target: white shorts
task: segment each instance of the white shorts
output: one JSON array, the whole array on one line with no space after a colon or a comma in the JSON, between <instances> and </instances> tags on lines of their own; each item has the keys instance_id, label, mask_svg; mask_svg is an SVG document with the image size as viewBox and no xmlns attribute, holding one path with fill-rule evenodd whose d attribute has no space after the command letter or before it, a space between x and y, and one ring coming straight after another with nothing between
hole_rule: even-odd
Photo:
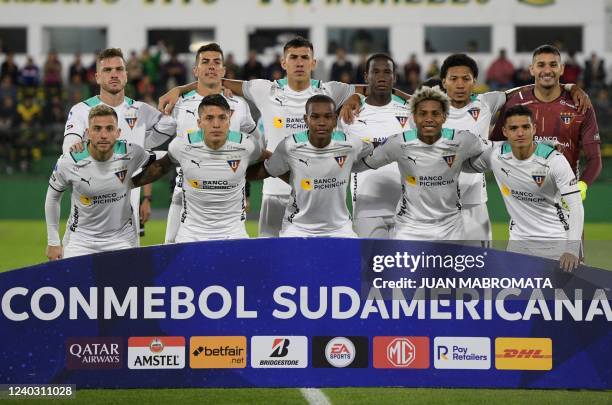
<instances>
[{"instance_id":1,"label":"white shorts","mask_svg":"<svg viewBox=\"0 0 612 405\"><path fill-rule=\"evenodd\" d=\"M567 240L559 240L545 241L539 240L535 241L525 240L508 240L507 251L521 254L546 258L558 261L563 254L567 251Z\"/></svg>"},{"instance_id":2,"label":"white shorts","mask_svg":"<svg viewBox=\"0 0 612 405\"><path fill-rule=\"evenodd\" d=\"M94 239L85 235L67 230L63 239L63 257L66 258L103 252L114 251L124 249L135 248L139 246L139 240L136 229L132 224L129 224L116 235L112 238L102 240L98 239Z\"/></svg>"},{"instance_id":3,"label":"white shorts","mask_svg":"<svg viewBox=\"0 0 612 405\"><path fill-rule=\"evenodd\" d=\"M395 216L385 216L383 217L374 217L354 218L353 222L354 224L354 229L357 235L362 238L389 239L394 225Z\"/></svg>"},{"instance_id":4,"label":"white shorts","mask_svg":"<svg viewBox=\"0 0 612 405\"><path fill-rule=\"evenodd\" d=\"M465 233L465 239L468 241L474 241L478 242L478 246L489 247L491 243L492 237L491 225L486 204L462 205L461 214L463 218Z\"/></svg>"},{"instance_id":5,"label":"white shorts","mask_svg":"<svg viewBox=\"0 0 612 405\"><path fill-rule=\"evenodd\" d=\"M429 241L448 240L461 241L465 240L465 234L463 221L459 213L455 217L442 224L438 223L405 223L396 220L395 225L391 234L391 239L410 240L420 240Z\"/></svg>"},{"instance_id":6,"label":"white shorts","mask_svg":"<svg viewBox=\"0 0 612 405\"><path fill-rule=\"evenodd\" d=\"M283 223L282 229L280 233L280 237L324 237L347 238L358 238L352 228L352 224L349 222L343 227L339 229L328 232L320 233L316 233L300 228L294 224L289 222L285 220Z\"/></svg>"},{"instance_id":7,"label":"white shorts","mask_svg":"<svg viewBox=\"0 0 612 405\"><path fill-rule=\"evenodd\" d=\"M196 234L188 232L185 227L181 226L176 236L176 243L181 243L202 241L211 240L219 240L242 239L248 239L249 235L247 234L244 222L240 221L230 229L220 229L218 232L210 233L201 232Z\"/></svg>"},{"instance_id":8,"label":"white shorts","mask_svg":"<svg viewBox=\"0 0 612 405\"><path fill-rule=\"evenodd\" d=\"M275 237L279 237L286 209L290 202L290 195L275 195L263 194L259 219L259 237L264 238Z\"/></svg>"}]
</instances>

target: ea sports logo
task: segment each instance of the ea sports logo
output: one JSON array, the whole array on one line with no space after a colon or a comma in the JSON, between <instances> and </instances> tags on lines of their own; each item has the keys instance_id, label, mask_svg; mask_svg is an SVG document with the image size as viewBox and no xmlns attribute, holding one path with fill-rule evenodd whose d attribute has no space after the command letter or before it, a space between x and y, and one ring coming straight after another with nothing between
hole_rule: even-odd
<instances>
[{"instance_id":1,"label":"ea sports logo","mask_svg":"<svg viewBox=\"0 0 612 405\"><path fill-rule=\"evenodd\" d=\"M406 338L396 338L388 344L387 349L387 358L390 363L397 367L407 367L413 362L416 357L416 348L410 340Z\"/></svg>"},{"instance_id":2,"label":"ea sports logo","mask_svg":"<svg viewBox=\"0 0 612 405\"><path fill-rule=\"evenodd\" d=\"M325 348L325 355L327 360L332 366L341 368L349 366L355 360L356 350L354 344L348 339L344 337L335 337L328 342Z\"/></svg>"}]
</instances>

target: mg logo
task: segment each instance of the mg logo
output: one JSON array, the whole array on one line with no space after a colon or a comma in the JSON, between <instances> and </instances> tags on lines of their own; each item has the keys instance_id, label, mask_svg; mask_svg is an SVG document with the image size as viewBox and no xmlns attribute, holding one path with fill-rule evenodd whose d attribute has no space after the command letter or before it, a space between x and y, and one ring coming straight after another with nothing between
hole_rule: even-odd
<instances>
[{"instance_id":1,"label":"mg logo","mask_svg":"<svg viewBox=\"0 0 612 405\"><path fill-rule=\"evenodd\" d=\"M390 363L397 367L408 367L414 360L416 356L416 348L410 340L406 338L397 338L392 340L387 347L387 358Z\"/></svg>"}]
</instances>

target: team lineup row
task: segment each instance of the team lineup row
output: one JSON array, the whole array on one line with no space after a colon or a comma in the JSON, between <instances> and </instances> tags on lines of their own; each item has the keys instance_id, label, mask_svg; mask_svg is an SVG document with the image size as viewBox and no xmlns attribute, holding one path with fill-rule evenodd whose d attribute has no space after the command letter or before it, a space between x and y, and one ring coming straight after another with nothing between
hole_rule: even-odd
<instances>
[{"instance_id":1,"label":"team lineup row","mask_svg":"<svg viewBox=\"0 0 612 405\"><path fill-rule=\"evenodd\" d=\"M476 63L465 54L452 55L444 61L439 85L425 86L411 97L393 89L396 65L388 55L378 54L368 59L364 86L314 80L309 77L316 63L311 43L299 37L285 44L283 62L288 77L278 81L256 80L245 82L223 79L223 52L217 44L206 45L197 52L194 74L199 81L173 90L160 99L160 109L173 113L165 115L144 104L125 98L123 90L127 79L122 53L117 48L101 52L97 64L100 95L73 106L66 126L64 153L51 177L46 204L49 259L138 246L134 224L148 212L138 207L139 191L128 190L154 181L176 166L181 166L168 217L167 243L245 237L245 179L265 179L260 224L260 236L318 236L487 241L491 239L482 171L493 170L511 218L511 250L533 254L534 246L526 241L549 240L552 246L537 245L536 254L561 260L561 266L569 270L577 264L583 214L581 198L602 169L597 124L587 96L574 86L558 84L563 70L558 50L548 45L535 49L531 68L536 86L474 96L472 91L478 72ZM58 232L60 193L72 188L72 207L62 250ZM144 149L159 146L175 134L164 157L154 161ZM260 128L254 124L247 104L239 95L255 103L262 115ZM344 200L350 183L354 202L352 223ZM585 153L587 165L579 174L578 161L581 148ZM544 141L563 145L562 155ZM490 137L488 130L501 110ZM145 203L151 192L145 189Z\"/></svg>"}]
</instances>

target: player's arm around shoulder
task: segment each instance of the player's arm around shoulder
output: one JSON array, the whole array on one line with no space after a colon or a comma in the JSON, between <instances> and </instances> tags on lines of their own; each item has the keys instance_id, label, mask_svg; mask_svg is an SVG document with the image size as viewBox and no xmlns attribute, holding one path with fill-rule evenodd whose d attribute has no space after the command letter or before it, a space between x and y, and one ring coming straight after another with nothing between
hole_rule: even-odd
<instances>
[{"instance_id":1,"label":"player's arm around shoulder","mask_svg":"<svg viewBox=\"0 0 612 405\"><path fill-rule=\"evenodd\" d=\"M135 188L151 183L162 177L171 170L178 164L178 158L175 157L177 153L178 145L186 141L182 138L176 138L169 144L168 153L160 159L155 159L155 155L150 156L148 161L144 163L144 168L139 174L131 178L130 187ZM146 157L143 154L142 162L144 162Z\"/></svg>"},{"instance_id":2,"label":"player's arm around shoulder","mask_svg":"<svg viewBox=\"0 0 612 405\"><path fill-rule=\"evenodd\" d=\"M381 144L375 148L372 146L371 152L357 160L352 169L353 172L360 172L371 169L375 170L392 162L400 159L402 152L407 145L405 146L404 133L398 133L389 137Z\"/></svg>"}]
</instances>

